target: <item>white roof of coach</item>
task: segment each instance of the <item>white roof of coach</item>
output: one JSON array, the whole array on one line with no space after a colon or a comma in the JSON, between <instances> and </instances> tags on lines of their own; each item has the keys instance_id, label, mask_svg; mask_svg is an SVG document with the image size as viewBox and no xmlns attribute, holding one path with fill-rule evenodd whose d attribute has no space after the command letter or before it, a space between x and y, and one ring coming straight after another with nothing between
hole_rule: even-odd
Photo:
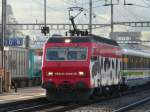
<instances>
[{"instance_id":1,"label":"white roof of coach","mask_svg":"<svg viewBox=\"0 0 150 112\"><path fill-rule=\"evenodd\" d=\"M122 54L124 54L136 56L145 57L150 58L150 52L148 51L142 50L128 49L122 49Z\"/></svg>"}]
</instances>

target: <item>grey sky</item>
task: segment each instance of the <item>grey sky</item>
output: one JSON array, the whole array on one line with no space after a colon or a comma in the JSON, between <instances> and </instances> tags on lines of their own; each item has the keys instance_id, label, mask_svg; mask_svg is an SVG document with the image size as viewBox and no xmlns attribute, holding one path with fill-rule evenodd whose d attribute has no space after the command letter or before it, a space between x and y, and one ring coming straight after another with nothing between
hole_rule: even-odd
<instances>
[{"instance_id":1,"label":"grey sky","mask_svg":"<svg viewBox=\"0 0 150 112\"><path fill-rule=\"evenodd\" d=\"M73 6L80 6L84 8L85 9L84 13L83 13L77 18L77 22L80 23L88 23L89 19L88 15L89 8L88 4L89 0L47 0L47 22L50 23L69 23L68 14L67 8ZM114 6L114 21L150 21L150 0L126 0L127 3L131 3L135 5L129 6L124 6L123 3L124 0L120 0L120 5L118 5ZM44 18L43 19L43 14L44 8L43 10L44 0L7 0L7 3L11 5L15 17L19 23L28 23L28 22L32 23L36 22L36 18L38 21L39 22L43 22ZM105 2L104 1L106 0L93 0L93 15L96 15L96 18L93 18L93 23L110 23L110 7L108 6L103 6ZM106 28L102 28L100 32L108 32L108 29ZM121 27L119 27L115 28L119 30L122 29L127 30L127 28ZM115 3L118 0L114 0ZM86 16L83 14L86 13ZM108 2L111 0L107 0ZM0 11L1 13L1 9L0 7ZM0 0L0 4L1 2L1 0ZM0 6L1 8L1 3Z\"/></svg>"},{"instance_id":2,"label":"grey sky","mask_svg":"<svg viewBox=\"0 0 150 112\"><path fill-rule=\"evenodd\" d=\"M78 21L87 23L88 21L88 1L90 0L47 0L47 18L48 22L53 23L60 22L58 23L65 22L69 22L68 19L68 15L67 8L71 6L80 6L86 9L87 10L83 13L87 13L87 16L84 16L84 14L81 14ZM150 1L148 0L126 0L127 3L132 3L137 5L129 6L124 6L123 4L123 0L120 0L120 5L116 5L114 9L114 20L117 21L131 21L150 20ZM36 18L39 22L43 22L43 1L45 0L7 0L7 3L11 5L15 16L19 22L35 22ZM93 19L93 22L98 23L106 23L110 21L110 7L108 6L103 6L105 2L103 1L105 0L93 0L93 14L97 16L95 17L97 18ZM115 3L118 0L114 0ZM108 2L110 1L108 0L107 0Z\"/></svg>"}]
</instances>

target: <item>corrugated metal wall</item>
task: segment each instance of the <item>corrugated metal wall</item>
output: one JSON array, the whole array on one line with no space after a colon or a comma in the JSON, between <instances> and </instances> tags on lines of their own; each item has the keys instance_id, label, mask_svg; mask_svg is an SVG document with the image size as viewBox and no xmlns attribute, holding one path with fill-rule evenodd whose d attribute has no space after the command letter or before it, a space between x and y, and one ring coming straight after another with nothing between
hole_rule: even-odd
<instances>
[{"instance_id":1,"label":"corrugated metal wall","mask_svg":"<svg viewBox=\"0 0 150 112\"><path fill-rule=\"evenodd\" d=\"M9 70L9 74L10 73L12 78L21 77L19 78L24 77L28 77L29 67L28 53L28 49L21 48L17 47L8 47L8 49L9 50L5 51L5 67L8 72ZM0 67L2 67L2 54L0 50Z\"/></svg>"}]
</instances>

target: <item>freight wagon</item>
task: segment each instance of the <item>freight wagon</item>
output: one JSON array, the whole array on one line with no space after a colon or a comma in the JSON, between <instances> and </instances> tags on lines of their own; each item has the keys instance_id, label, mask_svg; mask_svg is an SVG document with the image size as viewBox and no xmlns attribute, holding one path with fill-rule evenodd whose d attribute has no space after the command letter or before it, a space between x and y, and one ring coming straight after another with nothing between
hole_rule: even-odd
<instances>
[{"instance_id":1,"label":"freight wagon","mask_svg":"<svg viewBox=\"0 0 150 112\"><path fill-rule=\"evenodd\" d=\"M29 65L33 62L30 61L34 61L30 58L30 52L29 52L30 50L25 48L17 47L6 47L5 50L5 54L4 52L5 58L5 69L9 72L11 76L11 80L15 81L16 84L17 82L17 86L20 87L24 87L36 85L39 85L41 81L39 80L41 79L40 76L33 77L33 75L31 75L29 70L30 70L33 68ZM2 51L0 51L0 66L2 69Z\"/></svg>"}]
</instances>

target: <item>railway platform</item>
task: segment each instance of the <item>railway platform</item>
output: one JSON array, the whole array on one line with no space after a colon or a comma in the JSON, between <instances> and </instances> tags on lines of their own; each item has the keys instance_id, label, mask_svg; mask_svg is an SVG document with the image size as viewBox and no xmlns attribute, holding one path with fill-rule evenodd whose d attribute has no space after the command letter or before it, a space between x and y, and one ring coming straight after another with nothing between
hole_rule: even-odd
<instances>
[{"instance_id":1,"label":"railway platform","mask_svg":"<svg viewBox=\"0 0 150 112\"><path fill-rule=\"evenodd\" d=\"M44 89L43 89L40 87L28 87L24 88L18 88L17 92L16 93L14 89L11 90L11 92L5 93L0 94L0 105L2 104L14 102L26 100L33 99L41 97L44 97L45 95Z\"/></svg>"}]
</instances>

